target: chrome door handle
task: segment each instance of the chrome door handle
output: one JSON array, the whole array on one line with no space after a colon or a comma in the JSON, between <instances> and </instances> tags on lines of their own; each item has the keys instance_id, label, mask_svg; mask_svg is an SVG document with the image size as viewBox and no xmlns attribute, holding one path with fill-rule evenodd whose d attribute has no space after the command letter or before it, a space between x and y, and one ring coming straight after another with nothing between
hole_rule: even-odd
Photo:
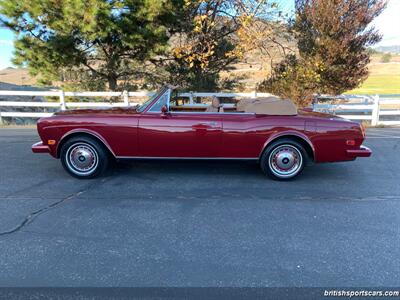
<instances>
[{"instance_id":1,"label":"chrome door handle","mask_svg":"<svg viewBox=\"0 0 400 300\"><path fill-rule=\"evenodd\" d=\"M218 124L215 122L202 122L204 123L200 123L200 125L211 126L209 127L214 127Z\"/></svg>"},{"instance_id":2,"label":"chrome door handle","mask_svg":"<svg viewBox=\"0 0 400 300\"><path fill-rule=\"evenodd\" d=\"M194 128L198 130L204 130L208 128L215 128L217 126L217 122L199 122L201 123L194 124L193 127Z\"/></svg>"}]
</instances>

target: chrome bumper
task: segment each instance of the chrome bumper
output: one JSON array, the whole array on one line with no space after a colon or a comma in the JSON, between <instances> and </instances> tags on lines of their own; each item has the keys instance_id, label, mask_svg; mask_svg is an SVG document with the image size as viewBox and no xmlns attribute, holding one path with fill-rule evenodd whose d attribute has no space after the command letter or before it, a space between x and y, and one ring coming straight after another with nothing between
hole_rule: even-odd
<instances>
[{"instance_id":1,"label":"chrome bumper","mask_svg":"<svg viewBox=\"0 0 400 300\"><path fill-rule=\"evenodd\" d=\"M369 148L364 146L360 146L360 149L356 149L346 150L347 154L347 156L354 158L361 157L370 157L372 153L372 152Z\"/></svg>"},{"instance_id":2,"label":"chrome bumper","mask_svg":"<svg viewBox=\"0 0 400 300\"><path fill-rule=\"evenodd\" d=\"M39 142L32 145L32 152L35 153L51 153L49 146L43 144L43 142Z\"/></svg>"}]
</instances>

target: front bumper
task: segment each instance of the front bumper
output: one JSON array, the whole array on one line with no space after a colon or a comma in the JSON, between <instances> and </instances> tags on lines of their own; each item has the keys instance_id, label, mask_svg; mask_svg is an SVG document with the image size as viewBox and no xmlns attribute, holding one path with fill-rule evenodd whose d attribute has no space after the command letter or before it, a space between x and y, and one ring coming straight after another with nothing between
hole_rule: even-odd
<instances>
[{"instance_id":1,"label":"front bumper","mask_svg":"<svg viewBox=\"0 0 400 300\"><path fill-rule=\"evenodd\" d=\"M35 153L51 153L49 146L43 144L43 142L39 142L32 145L32 152Z\"/></svg>"},{"instance_id":2,"label":"front bumper","mask_svg":"<svg viewBox=\"0 0 400 300\"><path fill-rule=\"evenodd\" d=\"M355 158L360 157L370 157L372 153L372 152L369 148L364 146L360 146L360 149L356 149L346 150L347 156L348 156L355 159Z\"/></svg>"}]
</instances>

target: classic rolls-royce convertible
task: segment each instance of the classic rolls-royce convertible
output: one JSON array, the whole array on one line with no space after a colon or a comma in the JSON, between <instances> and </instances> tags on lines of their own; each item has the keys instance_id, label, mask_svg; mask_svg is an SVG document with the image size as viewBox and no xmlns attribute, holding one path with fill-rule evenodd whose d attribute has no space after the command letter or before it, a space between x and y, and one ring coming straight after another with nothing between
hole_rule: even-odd
<instances>
[{"instance_id":1,"label":"classic rolls-royce convertible","mask_svg":"<svg viewBox=\"0 0 400 300\"><path fill-rule=\"evenodd\" d=\"M299 175L306 164L328 162L351 161L359 157L367 157L371 155L371 150L361 145L366 136L363 125L332 115L297 109L290 100L282 100L271 97L260 99L245 99L229 104L221 104L215 96L209 106L188 104L168 87L165 87L143 104L137 107L98 109L80 109L59 112L50 117L39 119L37 126L41 141L32 146L33 153L48 153L60 160L67 173L79 178L91 178L101 175L106 169L111 159L212 159L253 160L258 161L264 173L274 179L281 180L289 180Z\"/></svg>"}]
</instances>

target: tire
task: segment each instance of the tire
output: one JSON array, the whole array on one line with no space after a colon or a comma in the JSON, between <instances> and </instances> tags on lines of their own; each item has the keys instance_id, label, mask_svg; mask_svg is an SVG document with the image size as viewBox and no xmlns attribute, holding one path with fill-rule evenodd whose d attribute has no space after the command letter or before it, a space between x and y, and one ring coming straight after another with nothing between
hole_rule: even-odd
<instances>
[{"instance_id":1,"label":"tire","mask_svg":"<svg viewBox=\"0 0 400 300\"><path fill-rule=\"evenodd\" d=\"M109 158L108 153L104 146L96 140L92 138L84 136L76 136L78 137L73 137L65 142L61 148L60 155L62 165L67 172L74 177L81 179L88 179L97 177L103 174L107 168L109 163Z\"/></svg>"},{"instance_id":2,"label":"tire","mask_svg":"<svg viewBox=\"0 0 400 300\"><path fill-rule=\"evenodd\" d=\"M262 171L271 178L275 180L282 180L280 181L291 180L300 174L304 168L307 158L306 152L303 146L299 143L291 139L281 139L270 144L263 153L260 160L260 163Z\"/></svg>"}]
</instances>

